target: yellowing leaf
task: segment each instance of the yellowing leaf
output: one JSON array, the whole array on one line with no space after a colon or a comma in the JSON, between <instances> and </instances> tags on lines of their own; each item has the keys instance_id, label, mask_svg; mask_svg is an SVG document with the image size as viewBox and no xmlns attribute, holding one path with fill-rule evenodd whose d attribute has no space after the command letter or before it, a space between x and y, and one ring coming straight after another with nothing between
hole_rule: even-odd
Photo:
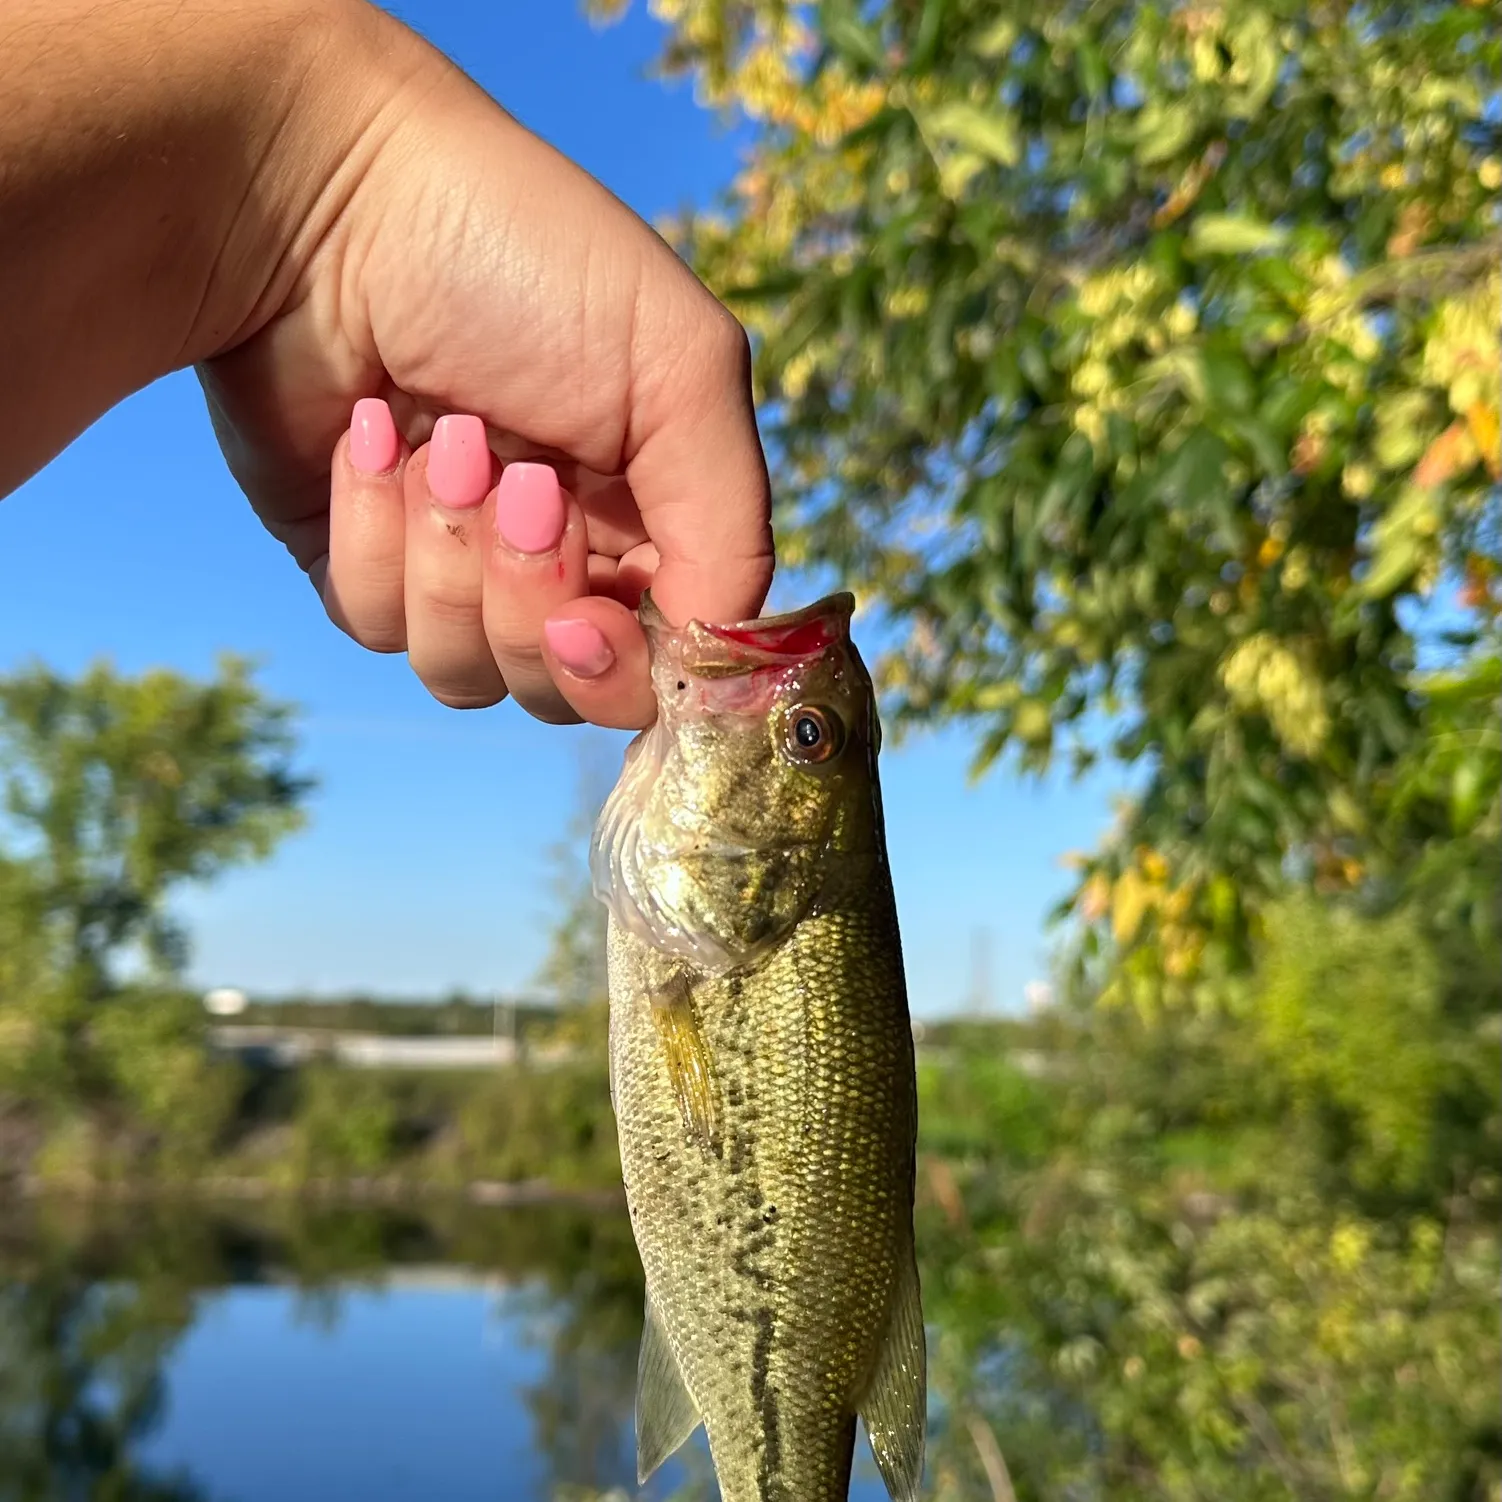
<instances>
[{"instance_id":1,"label":"yellowing leaf","mask_svg":"<svg viewBox=\"0 0 1502 1502\"><path fill-rule=\"evenodd\" d=\"M959 199L970 182L977 173L984 169L987 161L975 152L962 151L955 153L946 154L939 167L941 189L947 198L954 200Z\"/></svg>"},{"instance_id":2,"label":"yellowing leaf","mask_svg":"<svg viewBox=\"0 0 1502 1502\"><path fill-rule=\"evenodd\" d=\"M1467 411L1467 421L1475 444L1494 479L1502 479L1502 420L1496 407L1479 401Z\"/></svg>"},{"instance_id":3,"label":"yellowing leaf","mask_svg":"<svg viewBox=\"0 0 1502 1502\"><path fill-rule=\"evenodd\" d=\"M1112 896L1112 924L1113 934L1118 944L1129 944L1136 935L1149 906L1151 891L1134 870L1129 869L1117 881Z\"/></svg>"},{"instance_id":4,"label":"yellowing leaf","mask_svg":"<svg viewBox=\"0 0 1502 1502\"><path fill-rule=\"evenodd\" d=\"M1401 390L1378 401L1374 413L1377 431L1374 443L1374 454L1379 464L1386 470L1399 470L1416 461L1424 447L1424 430L1432 424L1432 405L1429 395L1421 391Z\"/></svg>"},{"instance_id":5,"label":"yellowing leaf","mask_svg":"<svg viewBox=\"0 0 1502 1502\"><path fill-rule=\"evenodd\" d=\"M1018 706L1015 714L1013 728L1018 738L1030 744L1039 743L1047 739L1051 726L1051 718L1047 707L1038 700L1026 700Z\"/></svg>"},{"instance_id":6,"label":"yellowing leaf","mask_svg":"<svg viewBox=\"0 0 1502 1502\"><path fill-rule=\"evenodd\" d=\"M1477 447L1467 425L1461 421L1452 424L1431 443L1414 471L1413 478L1416 484L1423 487L1431 487L1443 484L1470 467L1477 459Z\"/></svg>"}]
</instances>

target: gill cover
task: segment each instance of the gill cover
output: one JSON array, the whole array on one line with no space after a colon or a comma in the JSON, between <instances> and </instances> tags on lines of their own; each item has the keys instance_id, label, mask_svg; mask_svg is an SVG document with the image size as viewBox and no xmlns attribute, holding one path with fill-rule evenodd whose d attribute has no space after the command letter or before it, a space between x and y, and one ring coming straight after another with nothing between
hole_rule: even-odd
<instances>
[{"instance_id":1,"label":"gill cover","mask_svg":"<svg viewBox=\"0 0 1502 1502\"><path fill-rule=\"evenodd\" d=\"M794 768L781 753L783 716L812 680L847 698L858 698L866 681L847 639L854 598L843 592L793 613L720 628L693 622L677 630L645 595L639 613L648 641L658 719L627 748L623 771L596 824L591 850L592 887L620 927L658 951L715 976L753 963L783 938L817 898L833 822L834 767Z\"/></svg>"}]
</instances>

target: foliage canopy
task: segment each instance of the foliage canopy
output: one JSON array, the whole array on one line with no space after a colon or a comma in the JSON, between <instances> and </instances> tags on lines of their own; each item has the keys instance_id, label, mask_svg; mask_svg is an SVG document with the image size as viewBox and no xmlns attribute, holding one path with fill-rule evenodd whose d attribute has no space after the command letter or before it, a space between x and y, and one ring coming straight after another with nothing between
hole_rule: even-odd
<instances>
[{"instance_id":1,"label":"foliage canopy","mask_svg":"<svg viewBox=\"0 0 1502 1502\"><path fill-rule=\"evenodd\" d=\"M1439 0L1414 5L1242 0L1022 4L1020 0L655 1L669 29L664 69L692 75L703 101L754 122L754 145L723 210L677 227L680 245L751 330L789 561L831 570L881 606L901 641L882 666L889 704L899 721L969 720L977 729L979 766L1010 753L1024 769L1107 754L1144 765L1145 789L1118 831L1083 867L1074 905L1131 955L1108 988L1146 1005L1210 993L1247 957L1263 902L1283 888L1290 855L1327 891L1356 891L1405 867L1415 827L1438 839L1497 832L1496 737L1453 741L1447 776L1415 782L1441 698L1483 678L1495 688L1499 527L1497 189L1502 186L1502 44L1485 5Z\"/></svg>"}]
</instances>

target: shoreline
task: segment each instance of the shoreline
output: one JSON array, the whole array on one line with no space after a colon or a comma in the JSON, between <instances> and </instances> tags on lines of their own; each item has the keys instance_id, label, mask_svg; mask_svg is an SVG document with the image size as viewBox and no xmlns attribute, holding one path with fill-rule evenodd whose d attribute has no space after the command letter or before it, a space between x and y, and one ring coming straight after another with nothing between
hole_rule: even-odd
<instances>
[{"instance_id":1,"label":"shoreline","mask_svg":"<svg viewBox=\"0 0 1502 1502\"><path fill-rule=\"evenodd\" d=\"M316 1179L293 1185L254 1176L209 1176L188 1180L55 1180L30 1173L0 1178L0 1205L9 1200L70 1199L125 1203L158 1199L245 1202L312 1201L330 1204L394 1204L458 1200L480 1207L510 1208L534 1205L570 1205L599 1210L622 1211L626 1208L624 1188L581 1188L537 1180L511 1182L479 1180L456 1185L389 1177L360 1177L349 1179Z\"/></svg>"}]
</instances>

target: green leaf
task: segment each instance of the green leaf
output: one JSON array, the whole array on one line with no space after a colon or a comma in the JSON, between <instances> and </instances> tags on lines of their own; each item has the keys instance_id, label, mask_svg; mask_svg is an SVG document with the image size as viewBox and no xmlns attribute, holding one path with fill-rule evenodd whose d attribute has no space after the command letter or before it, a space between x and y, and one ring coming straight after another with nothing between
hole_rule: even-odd
<instances>
[{"instance_id":1,"label":"green leaf","mask_svg":"<svg viewBox=\"0 0 1502 1502\"><path fill-rule=\"evenodd\" d=\"M1286 300L1293 303L1304 298L1308 291L1308 277L1284 259L1270 256L1257 260L1255 267L1256 279Z\"/></svg>"},{"instance_id":2,"label":"green leaf","mask_svg":"<svg viewBox=\"0 0 1502 1502\"><path fill-rule=\"evenodd\" d=\"M1204 214L1195 220L1190 237L1190 252L1201 255L1232 255L1251 254L1278 246L1286 240L1287 232L1251 216L1218 214Z\"/></svg>"},{"instance_id":3,"label":"green leaf","mask_svg":"<svg viewBox=\"0 0 1502 1502\"><path fill-rule=\"evenodd\" d=\"M858 13L854 5L823 0L819 8L823 34L828 44L843 59L874 71L882 70L887 62L878 34L858 20Z\"/></svg>"},{"instance_id":4,"label":"green leaf","mask_svg":"<svg viewBox=\"0 0 1502 1502\"><path fill-rule=\"evenodd\" d=\"M920 21L909 64L910 71L925 71L933 61L942 33L947 0L926 0Z\"/></svg>"},{"instance_id":5,"label":"green leaf","mask_svg":"<svg viewBox=\"0 0 1502 1502\"><path fill-rule=\"evenodd\" d=\"M1168 103L1153 99L1145 105L1138 118L1136 132L1138 162L1148 166L1165 161L1179 153L1194 137L1198 127L1197 113L1189 102L1181 99Z\"/></svg>"},{"instance_id":6,"label":"green leaf","mask_svg":"<svg viewBox=\"0 0 1502 1502\"><path fill-rule=\"evenodd\" d=\"M1094 99L1107 93L1110 85L1110 72L1105 55L1101 48L1092 42L1085 42L1076 53L1076 64L1081 87L1085 94Z\"/></svg>"},{"instance_id":7,"label":"green leaf","mask_svg":"<svg viewBox=\"0 0 1502 1502\"><path fill-rule=\"evenodd\" d=\"M1380 547L1368 573L1361 581L1359 592L1362 597L1369 599L1381 599L1393 593L1411 577L1421 562L1422 550L1416 537L1407 532L1397 535Z\"/></svg>"},{"instance_id":8,"label":"green leaf","mask_svg":"<svg viewBox=\"0 0 1502 1502\"><path fill-rule=\"evenodd\" d=\"M1240 356L1227 350L1210 349L1203 353L1204 386L1210 401L1228 413L1245 413L1251 406L1256 392L1249 367Z\"/></svg>"},{"instance_id":9,"label":"green leaf","mask_svg":"<svg viewBox=\"0 0 1502 1502\"><path fill-rule=\"evenodd\" d=\"M1253 11L1229 31L1227 39L1235 61L1236 73L1246 80L1230 93L1227 113L1234 118L1253 119L1261 113L1275 89L1283 54L1271 19L1265 12Z\"/></svg>"},{"instance_id":10,"label":"green leaf","mask_svg":"<svg viewBox=\"0 0 1502 1502\"><path fill-rule=\"evenodd\" d=\"M1054 373L1042 346L1033 340L1028 340L1022 344L1018 354L1018 362L1022 372L1039 396L1047 396L1054 384Z\"/></svg>"},{"instance_id":11,"label":"green leaf","mask_svg":"<svg viewBox=\"0 0 1502 1502\"><path fill-rule=\"evenodd\" d=\"M1457 834L1469 832L1480 812L1485 782L1483 765L1478 757L1465 756L1454 769L1451 780L1449 805L1452 830Z\"/></svg>"},{"instance_id":12,"label":"green leaf","mask_svg":"<svg viewBox=\"0 0 1502 1502\"><path fill-rule=\"evenodd\" d=\"M986 110L971 104L956 101L915 112L920 128L929 140L953 143L1009 168L1021 161L1021 142L1015 118L1000 110Z\"/></svg>"},{"instance_id":13,"label":"green leaf","mask_svg":"<svg viewBox=\"0 0 1502 1502\"><path fill-rule=\"evenodd\" d=\"M1280 477L1287 472L1288 460L1283 446L1268 425L1256 418L1237 418L1226 425L1227 429L1244 442L1250 450L1258 466L1267 476Z\"/></svg>"},{"instance_id":14,"label":"green leaf","mask_svg":"<svg viewBox=\"0 0 1502 1502\"><path fill-rule=\"evenodd\" d=\"M1164 498L1173 503L1196 504L1224 492L1224 469L1227 453L1223 440L1205 429L1199 428L1191 432L1172 454L1159 476L1159 489Z\"/></svg>"},{"instance_id":15,"label":"green leaf","mask_svg":"<svg viewBox=\"0 0 1502 1502\"><path fill-rule=\"evenodd\" d=\"M993 59L1001 56L1009 51L1018 37L1019 27L1010 16L1002 16L981 31L971 42L971 51L977 56L984 59Z\"/></svg>"},{"instance_id":16,"label":"green leaf","mask_svg":"<svg viewBox=\"0 0 1502 1502\"><path fill-rule=\"evenodd\" d=\"M726 301L753 304L781 300L797 290L805 279L802 272L787 271L773 275L758 282L725 288L723 294Z\"/></svg>"}]
</instances>

